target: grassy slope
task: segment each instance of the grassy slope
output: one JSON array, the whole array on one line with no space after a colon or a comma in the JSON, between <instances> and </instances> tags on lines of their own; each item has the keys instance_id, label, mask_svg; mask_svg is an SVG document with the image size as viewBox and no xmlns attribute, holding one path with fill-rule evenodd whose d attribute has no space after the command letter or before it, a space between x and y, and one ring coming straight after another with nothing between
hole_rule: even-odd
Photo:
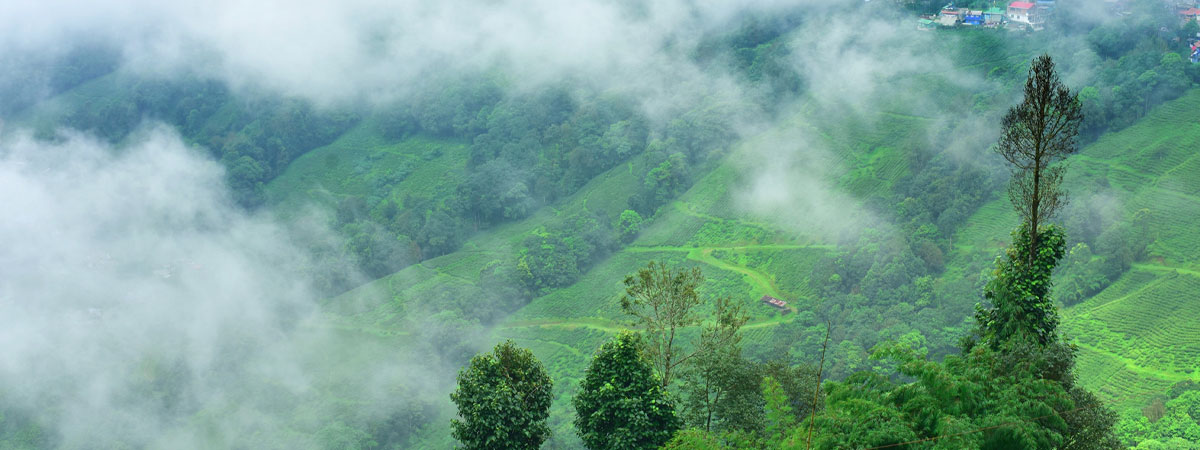
<instances>
[{"instance_id":1,"label":"grassy slope","mask_svg":"<svg viewBox=\"0 0 1200 450\"><path fill-rule=\"evenodd\" d=\"M570 399L591 355L608 334L624 328L617 304L624 276L654 258L674 265L701 268L707 279L701 289L705 296L730 296L750 311L751 319L744 332L747 346L767 344L772 326L797 316L780 316L757 301L764 294L784 299L799 309L811 309L815 300L806 280L814 265L832 246L816 238L789 232L771 223L767 218L753 217L738 210L729 191L744 183L735 163L737 150L724 163L700 178L688 192L664 208L635 242L594 267L578 284L536 298L495 331L497 339L509 338L532 349L555 374L557 399L550 418L558 439L572 440ZM885 115L872 125L877 131L846 142L830 135L818 138L847 168L840 184L863 189L860 195L885 188L908 171L901 158L892 157L884 143L895 142L922 118ZM809 127L796 121L788 126Z\"/></svg>"}]
</instances>

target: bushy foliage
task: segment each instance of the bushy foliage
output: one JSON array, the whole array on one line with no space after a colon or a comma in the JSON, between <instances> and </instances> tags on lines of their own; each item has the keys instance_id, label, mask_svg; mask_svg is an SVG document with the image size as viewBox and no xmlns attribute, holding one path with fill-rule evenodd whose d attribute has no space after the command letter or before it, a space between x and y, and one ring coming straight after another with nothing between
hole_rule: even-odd
<instances>
[{"instance_id":1,"label":"bushy foliage","mask_svg":"<svg viewBox=\"0 0 1200 450\"><path fill-rule=\"evenodd\" d=\"M608 255L617 245L616 237L607 220L584 210L554 223L542 231L527 237L523 242L516 264L518 276L529 291L539 293L552 288L567 286L574 283L594 262Z\"/></svg>"},{"instance_id":2,"label":"bushy foliage","mask_svg":"<svg viewBox=\"0 0 1200 450\"><path fill-rule=\"evenodd\" d=\"M763 378L763 367L742 357L739 346L725 346L708 350L696 356L682 372L680 390L683 400L680 405L684 421L687 426L715 432L739 431L749 433L758 433L762 427L763 395L759 387Z\"/></svg>"},{"instance_id":3,"label":"bushy foliage","mask_svg":"<svg viewBox=\"0 0 1200 450\"><path fill-rule=\"evenodd\" d=\"M625 331L600 348L586 372L573 402L576 412L575 426L580 438L589 449L651 449L660 447L668 441L680 427L680 421L676 416L674 402L668 397L644 352L644 345L639 335Z\"/></svg>"},{"instance_id":4,"label":"bushy foliage","mask_svg":"<svg viewBox=\"0 0 1200 450\"><path fill-rule=\"evenodd\" d=\"M491 353L476 356L458 375L458 389L450 396L458 409L459 419L452 420L452 434L466 449L538 449L549 436L550 430L546 424L552 399L552 382L542 365L529 350L517 347L510 341L498 344Z\"/></svg>"},{"instance_id":5,"label":"bushy foliage","mask_svg":"<svg viewBox=\"0 0 1200 450\"><path fill-rule=\"evenodd\" d=\"M1014 339L1026 340L1046 344L1057 339L1058 311L1050 295L1052 286L1051 276L1055 267L1064 255L1065 239L1064 233L1056 226L1051 225L1039 229L1039 243L1034 251L1035 259L1029 261L1030 235L1026 226L1013 231L1013 243L998 260L994 279L985 287L985 296L992 304L987 308L979 307L976 317L982 337L994 347Z\"/></svg>"},{"instance_id":6,"label":"bushy foliage","mask_svg":"<svg viewBox=\"0 0 1200 450\"><path fill-rule=\"evenodd\" d=\"M1142 449L1192 449L1200 439L1200 385L1190 381L1183 381L1172 386L1165 395L1150 400L1143 411L1131 410L1125 412L1115 427L1123 445Z\"/></svg>"}]
</instances>

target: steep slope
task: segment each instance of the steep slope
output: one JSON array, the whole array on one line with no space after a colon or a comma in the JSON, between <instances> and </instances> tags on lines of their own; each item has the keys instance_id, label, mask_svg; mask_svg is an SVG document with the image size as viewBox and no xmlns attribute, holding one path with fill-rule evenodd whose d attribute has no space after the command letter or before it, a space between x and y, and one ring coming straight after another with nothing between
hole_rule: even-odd
<instances>
[{"instance_id":1,"label":"steep slope","mask_svg":"<svg viewBox=\"0 0 1200 450\"><path fill-rule=\"evenodd\" d=\"M1113 400L1132 406L1145 406L1150 396L1162 392L1171 384L1185 380L1200 381L1197 363L1200 359L1200 238L1197 234L1200 212L1200 126L1194 112L1200 108L1200 91L1194 89L1182 98L1163 105L1133 127L1104 137L1073 159L1077 186L1106 181L1120 205L1121 220L1133 222L1136 214L1148 215L1148 221L1134 226L1148 243L1144 256L1115 283L1093 297L1065 310L1065 330L1078 341L1082 351L1079 363L1082 382Z\"/></svg>"}]
</instances>

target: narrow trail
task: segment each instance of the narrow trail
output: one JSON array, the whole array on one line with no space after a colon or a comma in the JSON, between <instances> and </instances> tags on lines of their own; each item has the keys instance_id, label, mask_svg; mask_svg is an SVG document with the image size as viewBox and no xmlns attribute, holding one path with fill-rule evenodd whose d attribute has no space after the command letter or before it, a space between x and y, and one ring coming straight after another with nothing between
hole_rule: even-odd
<instances>
[{"instance_id":1,"label":"narrow trail","mask_svg":"<svg viewBox=\"0 0 1200 450\"><path fill-rule=\"evenodd\" d=\"M741 274L751 280L751 284L756 286L767 294L777 298L783 297L775 286L774 281L767 275L759 271L747 267L734 264L717 258L712 255L714 250L789 250L811 248L815 246L803 245L771 244L754 244L756 245L705 247L674 247L666 246L644 247L630 247L623 250L635 253L658 252L684 252L688 259L721 269Z\"/></svg>"},{"instance_id":2,"label":"narrow trail","mask_svg":"<svg viewBox=\"0 0 1200 450\"><path fill-rule=\"evenodd\" d=\"M717 258L712 253L717 250L732 251L794 250L813 248L824 249L833 249L834 245L818 244L748 244L744 245L674 246L632 246L623 248L618 252L643 253L674 252L686 254L687 259L720 269L737 273L745 277L747 283L762 292L777 298L784 298L770 275L754 269ZM577 317L560 319L549 318L512 321L499 326L498 329L526 328L531 327L568 329L585 328L611 333L632 329L618 321L596 317ZM795 314L780 315L774 313L770 316L752 319L744 325L742 329L755 329L773 326L789 322L795 318ZM683 202L676 201L673 207L683 214L712 221L735 221L749 226L762 227L769 225L737 219L726 219L694 211ZM807 300L806 298L793 298L788 301ZM792 313L798 310L793 306Z\"/></svg>"},{"instance_id":3,"label":"narrow trail","mask_svg":"<svg viewBox=\"0 0 1200 450\"><path fill-rule=\"evenodd\" d=\"M713 246L699 246L695 247L683 246L633 246L622 249L621 252L641 253L650 252L691 252L697 250L728 250L732 251L741 250L792 250L812 248L829 249L833 249L834 245L810 244L749 244L747 245Z\"/></svg>"},{"instance_id":4,"label":"narrow trail","mask_svg":"<svg viewBox=\"0 0 1200 450\"><path fill-rule=\"evenodd\" d=\"M592 329L608 333L616 333L623 331L633 329L615 320L593 317L577 317L566 319L535 319L515 321L510 322L500 325L499 328L509 329L510 328L528 328L532 327L543 328L561 328L566 329L585 328Z\"/></svg>"},{"instance_id":5,"label":"narrow trail","mask_svg":"<svg viewBox=\"0 0 1200 450\"><path fill-rule=\"evenodd\" d=\"M559 319L539 319L516 321L500 325L498 329L533 328L555 328L566 329L587 328L613 334L623 331L636 329L615 320L591 317ZM742 328L743 330L765 328L791 322L796 317L795 313L786 315L774 315L770 317L757 319L748 321ZM519 339L530 339L523 337Z\"/></svg>"},{"instance_id":6,"label":"narrow trail","mask_svg":"<svg viewBox=\"0 0 1200 450\"><path fill-rule=\"evenodd\" d=\"M561 348L577 357L584 358L589 357L579 350L569 345L551 340L523 337L511 338L516 341L526 341L537 342Z\"/></svg>"},{"instance_id":7,"label":"narrow trail","mask_svg":"<svg viewBox=\"0 0 1200 450\"><path fill-rule=\"evenodd\" d=\"M713 251L719 249L733 250L740 249L788 249L807 248L812 246L790 245L749 245L743 246L691 248L671 247L637 247L627 248L623 251L648 252L674 251L687 252L687 258L715 267L741 274L764 292L777 298L782 298L770 277L761 272L724 261L712 256ZM581 317L567 319L537 319L514 321L501 325L502 329L534 327L562 328L566 329L587 328L610 333L632 329L619 321L595 317ZM778 325L792 320L797 315L793 314L781 315L776 314L768 317L752 319L744 325L742 329L755 329ZM795 306L791 311L796 312Z\"/></svg>"},{"instance_id":8,"label":"narrow trail","mask_svg":"<svg viewBox=\"0 0 1200 450\"><path fill-rule=\"evenodd\" d=\"M769 295L778 298L783 297L775 287L774 282L766 275L761 272L742 266L732 264L712 256L713 248L702 248L688 253L689 259L707 264L722 269L742 274L750 279L761 289Z\"/></svg>"}]
</instances>

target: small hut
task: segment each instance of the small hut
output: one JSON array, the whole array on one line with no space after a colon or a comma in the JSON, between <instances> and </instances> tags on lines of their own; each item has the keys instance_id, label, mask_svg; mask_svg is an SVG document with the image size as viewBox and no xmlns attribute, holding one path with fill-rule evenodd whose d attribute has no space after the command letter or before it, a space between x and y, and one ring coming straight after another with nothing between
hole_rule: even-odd
<instances>
[{"instance_id":1,"label":"small hut","mask_svg":"<svg viewBox=\"0 0 1200 450\"><path fill-rule=\"evenodd\" d=\"M774 308L779 311L783 314L787 314L791 312L791 309L788 307L786 302L768 295L764 295L761 299L762 303Z\"/></svg>"}]
</instances>

